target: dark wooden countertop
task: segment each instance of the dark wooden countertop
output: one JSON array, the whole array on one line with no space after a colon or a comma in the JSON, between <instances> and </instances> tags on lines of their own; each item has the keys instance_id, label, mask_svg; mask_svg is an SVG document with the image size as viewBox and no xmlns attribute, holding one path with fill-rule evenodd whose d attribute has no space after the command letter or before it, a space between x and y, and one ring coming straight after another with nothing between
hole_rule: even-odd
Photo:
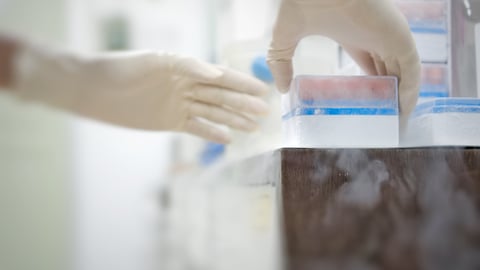
<instances>
[{"instance_id":1,"label":"dark wooden countertop","mask_svg":"<svg viewBox=\"0 0 480 270\"><path fill-rule=\"evenodd\" d=\"M433 147L429 148L384 149L279 149L280 163L282 215L287 269L378 269L462 269L480 269L480 150L476 148Z\"/></svg>"}]
</instances>

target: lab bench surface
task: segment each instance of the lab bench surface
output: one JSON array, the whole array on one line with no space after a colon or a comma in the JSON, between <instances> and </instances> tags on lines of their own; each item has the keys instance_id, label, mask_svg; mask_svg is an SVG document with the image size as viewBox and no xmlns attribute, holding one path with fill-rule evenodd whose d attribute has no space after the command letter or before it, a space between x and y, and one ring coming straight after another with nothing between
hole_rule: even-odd
<instances>
[{"instance_id":1,"label":"lab bench surface","mask_svg":"<svg viewBox=\"0 0 480 270\"><path fill-rule=\"evenodd\" d=\"M220 164L183 182L177 181L172 194L173 204L183 211L171 226L178 232L178 252L180 261L189 269L275 269L298 270L321 269L437 269L480 269L480 148L450 147L432 147L428 148L356 149L316 149L284 148L227 164Z\"/></svg>"},{"instance_id":2,"label":"lab bench surface","mask_svg":"<svg viewBox=\"0 0 480 270\"><path fill-rule=\"evenodd\" d=\"M480 269L480 152L479 148L432 147L426 148L383 149L278 149L280 157L281 218L286 268L294 270L313 269L378 269Z\"/></svg>"}]
</instances>

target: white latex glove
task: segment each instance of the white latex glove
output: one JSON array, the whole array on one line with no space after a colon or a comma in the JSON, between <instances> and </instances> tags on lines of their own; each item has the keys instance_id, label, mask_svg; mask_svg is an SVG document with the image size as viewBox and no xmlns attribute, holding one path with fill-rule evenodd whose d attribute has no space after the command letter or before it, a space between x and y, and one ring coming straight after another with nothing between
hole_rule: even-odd
<instances>
[{"instance_id":1,"label":"white latex glove","mask_svg":"<svg viewBox=\"0 0 480 270\"><path fill-rule=\"evenodd\" d=\"M282 92L287 92L292 78L292 57L298 42L304 37L310 35L323 35L336 41L345 49L366 73L372 75L389 75L396 76L399 81L399 100L401 119L401 127L404 127L409 115L415 107L418 95L420 80L420 63L415 44L406 20L390 0L283 0L278 15L268 56L268 61L278 88Z\"/></svg>"},{"instance_id":2,"label":"white latex glove","mask_svg":"<svg viewBox=\"0 0 480 270\"><path fill-rule=\"evenodd\" d=\"M220 143L227 143L231 140L228 130L221 128L218 124L245 131L252 131L258 126L252 117L268 113L268 106L260 97L269 91L268 87L261 82L247 75L200 61L196 59L155 52L112 53L88 58L68 53L61 53L43 49L37 46L25 45L16 56L13 88L15 93L22 98L41 102L94 119L131 128L150 130L165 130L187 132Z\"/></svg>"}]
</instances>

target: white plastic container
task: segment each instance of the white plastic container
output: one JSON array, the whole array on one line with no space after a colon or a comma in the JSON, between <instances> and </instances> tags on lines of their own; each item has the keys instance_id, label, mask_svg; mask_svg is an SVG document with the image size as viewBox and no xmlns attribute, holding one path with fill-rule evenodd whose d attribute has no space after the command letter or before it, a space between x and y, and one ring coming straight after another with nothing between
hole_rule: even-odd
<instances>
[{"instance_id":1,"label":"white plastic container","mask_svg":"<svg viewBox=\"0 0 480 270\"><path fill-rule=\"evenodd\" d=\"M412 29L412 33L417 46L417 48L421 61L425 62L446 63L448 60L448 38L447 33L437 32L425 30L425 32L417 32Z\"/></svg>"},{"instance_id":2,"label":"white plastic container","mask_svg":"<svg viewBox=\"0 0 480 270\"><path fill-rule=\"evenodd\" d=\"M288 94L283 96L283 117L282 122L285 147L300 147L341 148L356 147L370 148L383 147L397 147L399 142L399 135L397 81L395 77L351 76L314 76L302 75L296 77Z\"/></svg>"},{"instance_id":3,"label":"white plastic container","mask_svg":"<svg viewBox=\"0 0 480 270\"><path fill-rule=\"evenodd\" d=\"M425 62L447 63L448 59L448 2L444 0L430 1L406 0L397 0L396 4L407 19L411 30L417 45L417 47L421 60Z\"/></svg>"},{"instance_id":4,"label":"white plastic container","mask_svg":"<svg viewBox=\"0 0 480 270\"><path fill-rule=\"evenodd\" d=\"M402 142L402 146L480 146L480 99L472 98L438 98L418 105L410 119L406 138Z\"/></svg>"},{"instance_id":5,"label":"white plastic container","mask_svg":"<svg viewBox=\"0 0 480 270\"><path fill-rule=\"evenodd\" d=\"M421 83L420 87L419 98L422 99L431 100L432 98L449 97L450 95L449 89L448 66L445 64L422 64L421 73Z\"/></svg>"}]
</instances>

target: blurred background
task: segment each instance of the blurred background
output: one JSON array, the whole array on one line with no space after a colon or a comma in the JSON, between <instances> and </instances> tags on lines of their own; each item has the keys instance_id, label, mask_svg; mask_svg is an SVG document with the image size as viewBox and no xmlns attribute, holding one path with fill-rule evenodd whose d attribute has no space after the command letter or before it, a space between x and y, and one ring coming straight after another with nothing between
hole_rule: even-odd
<instances>
[{"instance_id":1,"label":"blurred background","mask_svg":"<svg viewBox=\"0 0 480 270\"><path fill-rule=\"evenodd\" d=\"M272 107L271 117L263 120L261 131L251 135L238 134L236 142L230 146L216 145L187 135L134 131L82 119L39 105L22 103L4 94L0 94L0 269L10 270L103 269L158 269L162 251L158 242L166 232L162 231L162 216L160 195L165 186L184 173L201 170L222 159L234 160L276 147L280 139L280 108L278 94L274 90L268 99ZM279 0L229 0L0 0L0 31L14 33L59 47L79 51L127 50L132 49L162 50L189 55L215 63L223 64L254 75L268 83L272 83L266 68L264 59ZM321 38L313 38L303 42L296 57L313 60L296 67L296 72L327 73L336 69L336 44ZM308 63L315 63L315 70Z\"/></svg>"},{"instance_id":2,"label":"blurred background","mask_svg":"<svg viewBox=\"0 0 480 270\"><path fill-rule=\"evenodd\" d=\"M253 134L233 133L234 142L228 146L216 144L186 135L162 132L148 132L126 129L76 117L38 104L20 102L0 91L0 270L58 270L240 269L280 269L275 263L281 261L277 252L281 247L276 220L276 191L270 178L278 168L271 168L277 157L257 155L253 160L245 158L281 147L281 97L275 89L265 59L275 18L281 0L0 0L0 32L12 33L56 47L81 52L132 50L158 50L187 55L242 71L258 78L271 86L272 92L265 98L271 107L271 114L260 121L260 129ZM478 22L479 1L411 0L395 1L407 19L416 42L422 63L422 76L419 103L442 97L479 97L480 68L476 68L480 60L480 28ZM302 40L295 52L294 68L295 74L362 74L350 58L333 42L323 37L309 37Z\"/></svg>"}]
</instances>

